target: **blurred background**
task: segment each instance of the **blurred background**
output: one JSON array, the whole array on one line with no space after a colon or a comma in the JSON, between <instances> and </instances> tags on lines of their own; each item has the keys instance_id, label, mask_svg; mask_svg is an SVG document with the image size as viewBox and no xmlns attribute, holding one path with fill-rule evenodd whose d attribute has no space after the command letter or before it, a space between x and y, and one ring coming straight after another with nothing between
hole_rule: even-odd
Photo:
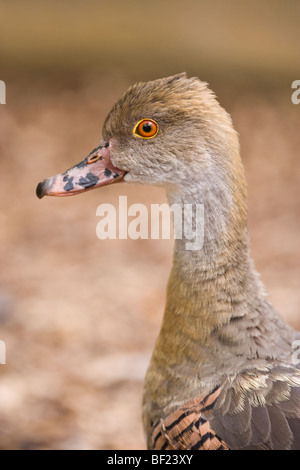
<instances>
[{"instance_id":1,"label":"blurred background","mask_svg":"<svg viewBox=\"0 0 300 470\"><path fill-rule=\"evenodd\" d=\"M0 339L6 343L6 365L0 365L0 449L145 449L141 419L141 403L143 380L164 309L166 283L171 265L173 242L164 240L99 240L96 236L96 207L103 202L118 203L118 195L128 195L128 205L136 202L149 204L167 201L160 189L122 185L110 186L72 198L36 198L35 189L38 182L79 162L99 143L103 120L114 102L135 81L153 79L185 71L208 82L229 112L240 135L242 156L249 188L249 222L252 256L274 306L295 328L300 328L299 259L300 105L291 104L292 82L300 77L300 2L296 0L191 0L137 1L56 0L40 2L0 1L0 79L7 83L6 105L0 105L0 253L2 269L0 275Z\"/></svg>"}]
</instances>

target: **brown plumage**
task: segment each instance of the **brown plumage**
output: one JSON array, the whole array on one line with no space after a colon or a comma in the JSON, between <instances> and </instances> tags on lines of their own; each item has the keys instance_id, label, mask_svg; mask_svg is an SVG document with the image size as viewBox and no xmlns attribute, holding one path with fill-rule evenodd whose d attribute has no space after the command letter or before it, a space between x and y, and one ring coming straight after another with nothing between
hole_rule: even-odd
<instances>
[{"instance_id":1,"label":"brown plumage","mask_svg":"<svg viewBox=\"0 0 300 470\"><path fill-rule=\"evenodd\" d=\"M237 134L233 128L230 117L218 103L213 94L201 80L180 75L135 85L130 88L111 110L104 124L101 144L82 162L65 173L43 181L37 188L37 195L66 196L120 180L164 186L170 204L204 204L204 242L201 250L193 251L186 249L186 237L175 240L173 264L167 290L167 301L162 325L145 380L143 407L144 424L149 449L193 449L216 450L239 449L300 449L300 373L292 359L293 347L297 334L274 310L265 298L264 288L259 281L249 254L246 187Z\"/></svg>"}]
</instances>

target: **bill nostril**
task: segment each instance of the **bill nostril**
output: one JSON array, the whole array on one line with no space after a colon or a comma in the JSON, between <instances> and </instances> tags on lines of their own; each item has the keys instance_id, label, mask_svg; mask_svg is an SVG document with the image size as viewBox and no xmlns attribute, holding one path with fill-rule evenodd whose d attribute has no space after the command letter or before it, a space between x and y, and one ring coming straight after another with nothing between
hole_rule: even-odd
<instances>
[{"instance_id":1,"label":"bill nostril","mask_svg":"<svg viewBox=\"0 0 300 470\"><path fill-rule=\"evenodd\" d=\"M87 158L87 164L91 164L97 162L98 160L102 160L103 157L102 156L98 154L95 154Z\"/></svg>"}]
</instances>

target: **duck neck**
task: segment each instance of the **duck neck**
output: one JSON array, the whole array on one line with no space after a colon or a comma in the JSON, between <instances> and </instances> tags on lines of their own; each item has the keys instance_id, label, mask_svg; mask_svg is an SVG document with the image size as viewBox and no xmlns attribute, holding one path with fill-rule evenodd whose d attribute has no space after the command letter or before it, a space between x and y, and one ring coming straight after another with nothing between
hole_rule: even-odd
<instances>
[{"instance_id":1,"label":"duck neck","mask_svg":"<svg viewBox=\"0 0 300 470\"><path fill-rule=\"evenodd\" d=\"M170 191L167 196L170 204L181 204L183 212L186 205L193 204L194 208L198 204L203 204L204 216L203 244L199 250L188 249L190 240L183 234L182 238L175 241L173 264L168 284L166 307L161 330L156 345L154 356L162 363L173 363L172 367L195 364L198 372L211 374L212 367L218 365L218 369L223 372L229 369L234 359L237 365L236 357L245 358L255 357L263 350L264 342L260 329L268 318L270 326L274 318L275 328L280 336L280 329L276 323L278 318L269 303L265 301L263 288L254 269L249 253L246 206L246 192L241 173L237 185L231 177L231 191L224 180L214 181L213 189L208 186L206 178L182 192ZM259 335L260 345L254 344Z\"/></svg>"},{"instance_id":2,"label":"duck neck","mask_svg":"<svg viewBox=\"0 0 300 470\"><path fill-rule=\"evenodd\" d=\"M279 359L280 355L289 357L291 353L291 340L293 333L264 298L264 290L254 270L249 253L246 206L246 193L243 174L239 174L237 178L231 177L229 186L225 178L217 180L219 172L214 172L213 178L206 175L198 178L196 183L183 191L168 191L169 205L180 204L183 212L186 204L203 204L204 211L203 246L197 250L187 249L190 241L183 230L183 236L175 241L173 264L168 284L166 307L161 328L146 377L144 393L144 407L145 423L167 413L176 406L191 398L207 393L222 382L228 375L236 374L249 366L265 364L270 360ZM209 187L208 181L213 181L213 187Z\"/></svg>"},{"instance_id":3,"label":"duck neck","mask_svg":"<svg viewBox=\"0 0 300 470\"><path fill-rule=\"evenodd\" d=\"M249 248L246 209L246 195L244 189L238 193L228 192L228 187L222 181L218 186L218 191L209 189L198 181L198 184L184 192L169 192L168 199L170 204L176 203L181 205L183 213L192 209L192 220L188 219L191 226L188 231L184 226L182 232L183 236L175 241L173 264L168 286L165 318L181 315L192 320L187 322L193 329L193 336L197 335L200 342L205 344L211 335L229 323L232 318L246 315L249 304L263 297L262 291L256 277L249 254ZM201 234L195 237L196 243L190 240L190 234L200 230ZM187 218L183 217L184 222L188 222Z\"/></svg>"}]
</instances>

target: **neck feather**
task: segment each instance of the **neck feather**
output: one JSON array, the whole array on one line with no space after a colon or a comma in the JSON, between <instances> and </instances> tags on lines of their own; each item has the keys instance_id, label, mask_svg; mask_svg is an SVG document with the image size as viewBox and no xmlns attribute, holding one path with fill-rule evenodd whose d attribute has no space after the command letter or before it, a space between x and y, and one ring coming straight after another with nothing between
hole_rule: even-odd
<instances>
[{"instance_id":1,"label":"neck feather","mask_svg":"<svg viewBox=\"0 0 300 470\"><path fill-rule=\"evenodd\" d=\"M204 204L204 242L202 248L196 251L186 249L186 243L190 241L184 238L175 241L173 264L167 288L167 299L163 323L153 356L158 358L161 364L187 364L191 370L193 362L198 372L200 368L204 376L211 373L211 369L218 363L218 369L223 372L231 367L233 357L237 367L241 367L241 361L252 358L270 356L270 349L274 343L274 356L278 355L278 344L284 354L290 339L288 328L265 299L264 289L254 269L249 253L246 206L246 193L243 170L228 177L229 185L224 177L217 179L220 172L215 172L214 176L206 174L198 177L197 182L184 190L168 192L169 204ZM264 334L270 329L271 333L266 341Z\"/></svg>"},{"instance_id":2,"label":"neck feather","mask_svg":"<svg viewBox=\"0 0 300 470\"><path fill-rule=\"evenodd\" d=\"M290 359L292 348L293 332L274 311L272 307L265 299L264 290L254 270L249 254L246 207L246 193L243 173L232 175L228 185L225 177L218 179L219 170L212 175L198 175L197 182L179 191L169 191L168 196L169 204L204 204L204 240L203 247L196 251L186 249L187 241L184 237L175 241L173 264L168 284L166 308L161 328L146 377L144 391L144 416L146 429L151 425L149 423L190 399L210 391L228 377L251 367L265 366L270 360Z\"/></svg>"},{"instance_id":3,"label":"neck feather","mask_svg":"<svg viewBox=\"0 0 300 470\"><path fill-rule=\"evenodd\" d=\"M246 208L246 194L243 176L239 183L240 187L238 191L232 183L230 188L223 177L218 182L215 174L212 180L208 175L204 175L197 183L184 191L168 193L169 204L179 203L184 209L186 204L203 204L204 211L203 226L203 244L200 250L193 250L187 249L189 240L184 237L175 241L173 265L168 285L165 319L179 315L185 318L193 318L194 322L187 322L186 331L190 325L194 336L196 331L200 342L204 344L212 334L229 323L232 318L240 317L246 314L246 303L263 299L263 293L252 266L249 254L249 249ZM209 181L214 181L210 188Z\"/></svg>"}]
</instances>

